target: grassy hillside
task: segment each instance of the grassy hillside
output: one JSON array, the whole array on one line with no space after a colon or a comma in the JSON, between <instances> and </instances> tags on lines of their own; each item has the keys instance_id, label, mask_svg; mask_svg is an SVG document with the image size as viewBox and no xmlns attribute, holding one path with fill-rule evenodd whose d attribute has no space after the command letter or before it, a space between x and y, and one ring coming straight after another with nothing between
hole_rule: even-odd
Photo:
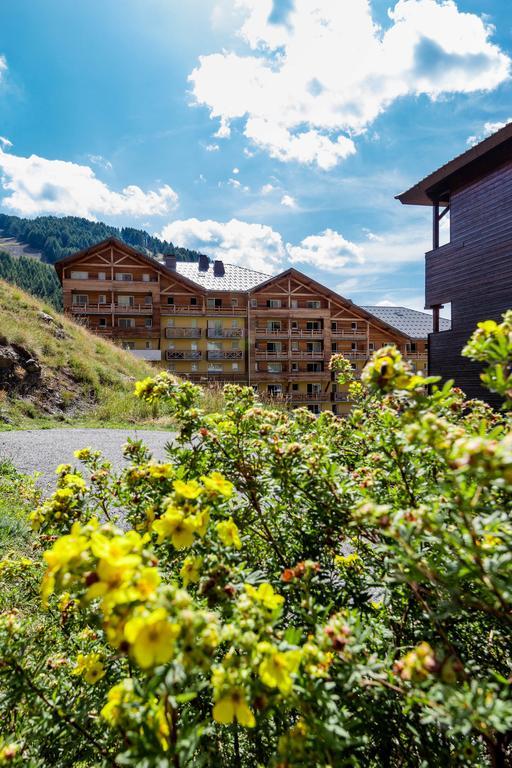
<instances>
[{"instance_id":1,"label":"grassy hillside","mask_svg":"<svg viewBox=\"0 0 512 768\"><path fill-rule=\"evenodd\" d=\"M58 310L62 310L62 289L54 267L42 262L32 256L16 256L2 250L3 245L0 239L0 278L19 287L37 297L50 304Z\"/></svg>"},{"instance_id":2,"label":"grassy hillside","mask_svg":"<svg viewBox=\"0 0 512 768\"><path fill-rule=\"evenodd\" d=\"M109 342L100 339L61 315L57 311L14 286L0 280L0 429L68 423L97 422L99 426L150 422L153 415L150 408L132 396L134 381L154 373L155 369Z\"/></svg>"}]
</instances>

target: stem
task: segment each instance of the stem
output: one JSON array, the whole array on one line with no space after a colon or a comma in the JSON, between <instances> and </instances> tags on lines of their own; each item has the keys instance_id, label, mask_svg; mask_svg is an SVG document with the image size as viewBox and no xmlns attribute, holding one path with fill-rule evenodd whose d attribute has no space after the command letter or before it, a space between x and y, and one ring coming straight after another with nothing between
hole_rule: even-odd
<instances>
[{"instance_id":1,"label":"stem","mask_svg":"<svg viewBox=\"0 0 512 768\"><path fill-rule=\"evenodd\" d=\"M238 723L235 718L233 726L234 742L235 762L236 768L241 768L241 762L239 742Z\"/></svg>"}]
</instances>

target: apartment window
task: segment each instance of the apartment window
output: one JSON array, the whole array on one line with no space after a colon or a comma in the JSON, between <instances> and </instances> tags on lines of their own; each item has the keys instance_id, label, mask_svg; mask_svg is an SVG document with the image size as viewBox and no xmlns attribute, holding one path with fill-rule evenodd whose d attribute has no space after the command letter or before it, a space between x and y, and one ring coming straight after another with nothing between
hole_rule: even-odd
<instances>
[{"instance_id":1,"label":"apartment window","mask_svg":"<svg viewBox=\"0 0 512 768\"><path fill-rule=\"evenodd\" d=\"M135 326L135 319L133 318L119 318L118 323L118 327L121 328L125 329L134 328Z\"/></svg>"},{"instance_id":2,"label":"apartment window","mask_svg":"<svg viewBox=\"0 0 512 768\"><path fill-rule=\"evenodd\" d=\"M291 343L291 351L294 352L298 352L299 350L299 342L295 340L292 340Z\"/></svg>"},{"instance_id":3,"label":"apartment window","mask_svg":"<svg viewBox=\"0 0 512 768\"><path fill-rule=\"evenodd\" d=\"M322 352L322 342L318 341L314 341L316 342L308 342L307 345L307 351L316 353L318 352Z\"/></svg>"},{"instance_id":4,"label":"apartment window","mask_svg":"<svg viewBox=\"0 0 512 768\"><path fill-rule=\"evenodd\" d=\"M297 391L299 390L299 386L298 383L293 383L292 386L292 391L298 392Z\"/></svg>"},{"instance_id":5,"label":"apartment window","mask_svg":"<svg viewBox=\"0 0 512 768\"><path fill-rule=\"evenodd\" d=\"M307 393L310 394L320 394L321 392L321 384L319 383L308 383L307 386Z\"/></svg>"},{"instance_id":6,"label":"apartment window","mask_svg":"<svg viewBox=\"0 0 512 768\"><path fill-rule=\"evenodd\" d=\"M279 384L271 384L267 385L267 394L271 397L278 397L282 395L282 386Z\"/></svg>"},{"instance_id":7,"label":"apartment window","mask_svg":"<svg viewBox=\"0 0 512 768\"><path fill-rule=\"evenodd\" d=\"M331 331L337 332L337 323L338 322L335 321L331 322Z\"/></svg>"},{"instance_id":8,"label":"apartment window","mask_svg":"<svg viewBox=\"0 0 512 768\"><path fill-rule=\"evenodd\" d=\"M417 350L417 345L415 342L411 342L411 343L407 345L408 351L411 352L416 352Z\"/></svg>"},{"instance_id":9,"label":"apartment window","mask_svg":"<svg viewBox=\"0 0 512 768\"><path fill-rule=\"evenodd\" d=\"M291 367L291 372L294 373L298 373L299 371L299 366L297 362L292 362Z\"/></svg>"},{"instance_id":10,"label":"apartment window","mask_svg":"<svg viewBox=\"0 0 512 768\"><path fill-rule=\"evenodd\" d=\"M197 306L197 297L193 297L195 296L191 297L190 298L190 305L193 306Z\"/></svg>"},{"instance_id":11,"label":"apartment window","mask_svg":"<svg viewBox=\"0 0 512 768\"><path fill-rule=\"evenodd\" d=\"M291 330L293 331L297 331L298 329L298 322L296 321L292 321L291 324Z\"/></svg>"},{"instance_id":12,"label":"apartment window","mask_svg":"<svg viewBox=\"0 0 512 768\"><path fill-rule=\"evenodd\" d=\"M282 350L282 343L280 342L267 342L267 347L266 351L268 352L275 353L280 353Z\"/></svg>"},{"instance_id":13,"label":"apartment window","mask_svg":"<svg viewBox=\"0 0 512 768\"><path fill-rule=\"evenodd\" d=\"M291 308L293 309L297 309L298 307L298 300L296 299L292 299L291 302Z\"/></svg>"},{"instance_id":14,"label":"apartment window","mask_svg":"<svg viewBox=\"0 0 512 768\"><path fill-rule=\"evenodd\" d=\"M281 331L282 325L281 326L281 321L268 321L267 324L267 330L271 332L277 332Z\"/></svg>"},{"instance_id":15,"label":"apartment window","mask_svg":"<svg viewBox=\"0 0 512 768\"><path fill-rule=\"evenodd\" d=\"M90 274L86 271L71 271L70 276L71 279L80 280L87 280Z\"/></svg>"},{"instance_id":16,"label":"apartment window","mask_svg":"<svg viewBox=\"0 0 512 768\"><path fill-rule=\"evenodd\" d=\"M255 298L251 298L250 302L250 306L253 308L257 308L257 299Z\"/></svg>"},{"instance_id":17,"label":"apartment window","mask_svg":"<svg viewBox=\"0 0 512 768\"><path fill-rule=\"evenodd\" d=\"M152 318L145 318L144 322L145 328L150 329L153 327L153 322Z\"/></svg>"},{"instance_id":18,"label":"apartment window","mask_svg":"<svg viewBox=\"0 0 512 768\"><path fill-rule=\"evenodd\" d=\"M198 370L198 365L196 362L192 362L190 367L192 372L197 372Z\"/></svg>"},{"instance_id":19,"label":"apartment window","mask_svg":"<svg viewBox=\"0 0 512 768\"><path fill-rule=\"evenodd\" d=\"M107 304L106 295L99 295L98 298L98 303L101 304Z\"/></svg>"},{"instance_id":20,"label":"apartment window","mask_svg":"<svg viewBox=\"0 0 512 768\"><path fill-rule=\"evenodd\" d=\"M122 348L126 349L127 350L134 350L135 348L135 342L127 341L122 343Z\"/></svg>"},{"instance_id":21,"label":"apartment window","mask_svg":"<svg viewBox=\"0 0 512 768\"><path fill-rule=\"evenodd\" d=\"M309 330L321 330L321 325L319 321L307 321L306 325L306 329Z\"/></svg>"},{"instance_id":22,"label":"apartment window","mask_svg":"<svg viewBox=\"0 0 512 768\"><path fill-rule=\"evenodd\" d=\"M307 308L310 309L320 309L321 305L321 302L316 300L308 300L306 303Z\"/></svg>"},{"instance_id":23,"label":"apartment window","mask_svg":"<svg viewBox=\"0 0 512 768\"><path fill-rule=\"evenodd\" d=\"M238 298L236 297L232 297L231 300L231 306L233 307L237 307L238 305Z\"/></svg>"},{"instance_id":24,"label":"apartment window","mask_svg":"<svg viewBox=\"0 0 512 768\"><path fill-rule=\"evenodd\" d=\"M152 344L151 341L146 341L145 343L145 347L146 349L150 349L152 348Z\"/></svg>"},{"instance_id":25,"label":"apartment window","mask_svg":"<svg viewBox=\"0 0 512 768\"><path fill-rule=\"evenodd\" d=\"M144 296L144 304L147 306L151 306L153 302L151 294Z\"/></svg>"},{"instance_id":26,"label":"apartment window","mask_svg":"<svg viewBox=\"0 0 512 768\"><path fill-rule=\"evenodd\" d=\"M133 296L121 295L120 297L119 295L117 300L119 305L125 307L129 307L133 306L134 301L134 297Z\"/></svg>"},{"instance_id":27,"label":"apartment window","mask_svg":"<svg viewBox=\"0 0 512 768\"><path fill-rule=\"evenodd\" d=\"M271 362L273 363L268 363L268 368L267 366L268 373L273 373L271 374L277 373L281 373L282 371L282 363L275 363Z\"/></svg>"},{"instance_id":28,"label":"apartment window","mask_svg":"<svg viewBox=\"0 0 512 768\"><path fill-rule=\"evenodd\" d=\"M168 296L167 299L167 304L170 305L174 305L174 297L172 296Z\"/></svg>"},{"instance_id":29,"label":"apartment window","mask_svg":"<svg viewBox=\"0 0 512 768\"><path fill-rule=\"evenodd\" d=\"M240 341L237 339L231 341L231 349L234 350L239 350L240 346Z\"/></svg>"},{"instance_id":30,"label":"apartment window","mask_svg":"<svg viewBox=\"0 0 512 768\"><path fill-rule=\"evenodd\" d=\"M172 362L168 362L167 366L167 370L171 372L177 371L176 370L176 363Z\"/></svg>"},{"instance_id":31,"label":"apartment window","mask_svg":"<svg viewBox=\"0 0 512 768\"><path fill-rule=\"evenodd\" d=\"M116 273L115 278L118 281L132 281L133 277L132 273L127 273L121 272L123 273Z\"/></svg>"},{"instance_id":32,"label":"apartment window","mask_svg":"<svg viewBox=\"0 0 512 768\"><path fill-rule=\"evenodd\" d=\"M102 281L106 280L106 273L104 272L99 272L98 275L98 280L102 280Z\"/></svg>"},{"instance_id":33,"label":"apartment window","mask_svg":"<svg viewBox=\"0 0 512 768\"><path fill-rule=\"evenodd\" d=\"M72 304L75 305L87 305L88 303L88 295L82 294L73 294L72 297Z\"/></svg>"},{"instance_id":34,"label":"apartment window","mask_svg":"<svg viewBox=\"0 0 512 768\"><path fill-rule=\"evenodd\" d=\"M268 299L267 302L267 308L269 308L276 309L281 308L281 300L279 299Z\"/></svg>"},{"instance_id":35,"label":"apartment window","mask_svg":"<svg viewBox=\"0 0 512 768\"><path fill-rule=\"evenodd\" d=\"M222 308L222 299L220 298L208 298L207 301L207 305L208 309Z\"/></svg>"},{"instance_id":36,"label":"apartment window","mask_svg":"<svg viewBox=\"0 0 512 768\"><path fill-rule=\"evenodd\" d=\"M232 370L236 372L237 371L239 370L239 364L235 362L233 362L231 368L232 366Z\"/></svg>"},{"instance_id":37,"label":"apartment window","mask_svg":"<svg viewBox=\"0 0 512 768\"><path fill-rule=\"evenodd\" d=\"M353 330L357 330L357 322L352 322L351 325L351 329Z\"/></svg>"},{"instance_id":38,"label":"apartment window","mask_svg":"<svg viewBox=\"0 0 512 768\"><path fill-rule=\"evenodd\" d=\"M150 275L147 273L143 273L142 276L142 281L145 282L149 282L150 280Z\"/></svg>"},{"instance_id":39,"label":"apartment window","mask_svg":"<svg viewBox=\"0 0 512 768\"><path fill-rule=\"evenodd\" d=\"M238 320L236 319L232 319L231 324L231 328L234 329L238 329Z\"/></svg>"},{"instance_id":40,"label":"apartment window","mask_svg":"<svg viewBox=\"0 0 512 768\"><path fill-rule=\"evenodd\" d=\"M208 373L222 373L224 372L224 368L223 364L214 362L212 363L208 363Z\"/></svg>"},{"instance_id":41,"label":"apartment window","mask_svg":"<svg viewBox=\"0 0 512 768\"><path fill-rule=\"evenodd\" d=\"M369 342L369 351L374 351L375 349L375 343L373 342Z\"/></svg>"},{"instance_id":42,"label":"apartment window","mask_svg":"<svg viewBox=\"0 0 512 768\"><path fill-rule=\"evenodd\" d=\"M307 406L309 411L312 413L317 415L320 414L320 405L318 404L311 404Z\"/></svg>"},{"instance_id":43,"label":"apartment window","mask_svg":"<svg viewBox=\"0 0 512 768\"><path fill-rule=\"evenodd\" d=\"M216 342L208 341L207 346L208 350L211 351L222 351L222 342Z\"/></svg>"},{"instance_id":44,"label":"apartment window","mask_svg":"<svg viewBox=\"0 0 512 768\"><path fill-rule=\"evenodd\" d=\"M307 372L312 372L316 373L318 372L322 372L322 364L320 363L307 363Z\"/></svg>"},{"instance_id":45,"label":"apartment window","mask_svg":"<svg viewBox=\"0 0 512 768\"><path fill-rule=\"evenodd\" d=\"M357 351L357 343L352 341L351 346L352 351Z\"/></svg>"},{"instance_id":46,"label":"apartment window","mask_svg":"<svg viewBox=\"0 0 512 768\"><path fill-rule=\"evenodd\" d=\"M99 318L99 323L98 321L99 328L106 328L107 326L107 322L106 318Z\"/></svg>"},{"instance_id":47,"label":"apartment window","mask_svg":"<svg viewBox=\"0 0 512 768\"><path fill-rule=\"evenodd\" d=\"M336 342L332 342L331 345L331 351L334 353L338 352L337 351L337 344Z\"/></svg>"},{"instance_id":48,"label":"apartment window","mask_svg":"<svg viewBox=\"0 0 512 768\"><path fill-rule=\"evenodd\" d=\"M167 320L167 327L172 328L175 326L175 319L173 318Z\"/></svg>"}]
</instances>

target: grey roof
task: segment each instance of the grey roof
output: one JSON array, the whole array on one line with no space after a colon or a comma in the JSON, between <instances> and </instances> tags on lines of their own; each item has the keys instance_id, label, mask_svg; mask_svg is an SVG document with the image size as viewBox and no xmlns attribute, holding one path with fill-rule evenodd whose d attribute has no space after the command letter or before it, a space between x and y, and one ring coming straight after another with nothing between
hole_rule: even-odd
<instances>
[{"instance_id":1,"label":"grey roof","mask_svg":"<svg viewBox=\"0 0 512 768\"><path fill-rule=\"evenodd\" d=\"M424 339L433 331L433 322L432 315L428 313L404 307L396 306L362 306L362 308L384 322L411 338ZM451 326L450 320L445 318L440 318L440 330L449 330Z\"/></svg>"},{"instance_id":2,"label":"grey roof","mask_svg":"<svg viewBox=\"0 0 512 768\"><path fill-rule=\"evenodd\" d=\"M213 263L211 262L207 271L200 271L198 267L198 262L184 262L178 261L176 265L176 271L181 275L208 290L219 291L247 291L252 289L259 284L267 280L270 276L266 274L242 267L228 264L224 264L225 275L221 276L215 276Z\"/></svg>"}]
</instances>

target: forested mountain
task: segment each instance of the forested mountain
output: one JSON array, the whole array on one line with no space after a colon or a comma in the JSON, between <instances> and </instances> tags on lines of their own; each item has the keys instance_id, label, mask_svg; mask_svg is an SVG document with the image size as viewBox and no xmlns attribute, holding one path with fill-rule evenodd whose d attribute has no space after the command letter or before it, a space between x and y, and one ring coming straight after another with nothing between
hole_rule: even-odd
<instances>
[{"instance_id":1,"label":"forested mountain","mask_svg":"<svg viewBox=\"0 0 512 768\"><path fill-rule=\"evenodd\" d=\"M57 310L62 310L62 296L61 287L57 275L53 266L44 263L36 259L24 256L14 257L0 251L0 278L9 282L53 305Z\"/></svg>"},{"instance_id":2,"label":"forested mountain","mask_svg":"<svg viewBox=\"0 0 512 768\"><path fill-rule=\"evenodd\" d=\"M12 237L42 252L44 260L51 264L62 258L112 236L116 237L144 253L154 256L158 253L175 255L179 261L196 261L200 255L197 251L179 247L155 237L145 231L129 227L119 228L77 217L70 216L64 217L47 216L28 219L0 214L0 233L5 237Z\"/></svg>"}]
</instances>

